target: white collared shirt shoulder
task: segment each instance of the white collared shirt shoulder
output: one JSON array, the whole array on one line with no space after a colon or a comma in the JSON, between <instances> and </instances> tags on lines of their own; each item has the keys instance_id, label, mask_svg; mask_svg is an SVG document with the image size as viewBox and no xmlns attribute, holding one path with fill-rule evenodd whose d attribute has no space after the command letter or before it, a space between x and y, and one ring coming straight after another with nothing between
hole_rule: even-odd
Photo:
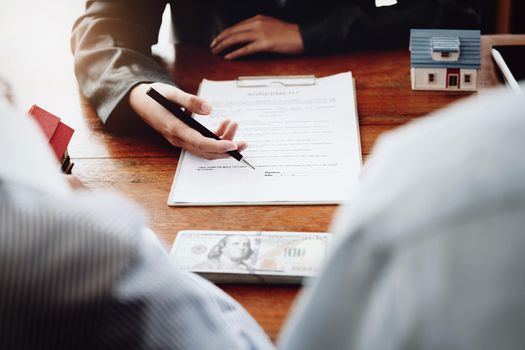
<instances>
[{"instance_id":1,"label":"white collared shirt shoulder","mask_svg":"<svg viewBox=\"0 0 525 350\"><path fill-rule=\"evenodd\" d=\"M525 208L525 164L522 153L525 148L525 99L502 89L490 94L486 92L455 104L381 137L368 160L361 185L351 195L349 204L341 208L332 231L339 236L335 249L317 280L298 302L295 314L285 329L280 346L286 349L406 349L469 349L522 348L523 332L513 326L525 322L522 295L517 292L525 289L520 273L525 262L523 229ZM499 322L483 322L490 319Z\"/></svg>"}]
</instances>

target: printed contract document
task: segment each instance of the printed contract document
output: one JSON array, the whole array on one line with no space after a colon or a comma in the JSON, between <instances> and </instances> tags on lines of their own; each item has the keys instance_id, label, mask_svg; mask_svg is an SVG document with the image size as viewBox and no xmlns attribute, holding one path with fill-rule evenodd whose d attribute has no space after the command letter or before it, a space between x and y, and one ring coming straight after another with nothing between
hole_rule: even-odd
<instances>
[{"instance_id":1,"label":"printed contract document","mask_svg":"<svg viewBox=\"0 0 525 350\"><path fill-rule=\"evenodd\" d=\"M305 85L280 84L278 80L265 84L239 87L236 81L202 81L198 95L212 103L213 109L211 116L195 118L211 130L215 130L223 119L230 118L238 122L239 128L235 139L247 141L249 147L241 152L255 168L254 170L232 158L216 160L206 160L182 151L168 200L168 205L231 205L254 204L336 204L346 200L351 186L356 182L361 168L361 154L354 84L351 72L316 79L313 84Z\"/></svg>"}]
</instances>

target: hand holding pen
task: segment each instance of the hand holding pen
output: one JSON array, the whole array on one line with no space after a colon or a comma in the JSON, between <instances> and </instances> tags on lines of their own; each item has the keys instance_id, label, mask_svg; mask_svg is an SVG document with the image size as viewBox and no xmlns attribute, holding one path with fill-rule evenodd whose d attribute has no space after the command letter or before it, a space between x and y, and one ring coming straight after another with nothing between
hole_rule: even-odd
<instances>
[{"instance_id":1,"label":"hand holding pen","mask_svg":"<svg viewBox=\"0 0 525 350\"><path fill-rule=\"evenodd\" d=\"M149 84L143 83L136 86L130 91L129 102L134 111L150 126L157 131L172 144L177 147L180 147L200 157L207 159L215 159L228 157L227 151L235 150L240 151L246 148L246 143L242 141L232 141L237 131L237 123L227 120L222 123L216 132L220 136L222 140L218 141L204 137L200 133L188 126L180 120L174 117L171 113L150 97L146 93L150 87L154 87L157 91L170 100L183 107L188 111L202 115L208 115L211 111L211 106L204 100L194 95L189 94L171 85L160 83L155 83Z\"/></svg>"},{"instance_id":2,"label":"hand holding pen","mask_svg":"<svg viewBox=\"0 0 525 350\"><path fill-rule=\"evenodd\" d=\"M191 116L191 114L185 112L175 103L169 100L152 87L150 87L146 93L150 97L167 110L175 117L177 118L192 129L199 133L206 138L210 138L209 142L224 142L221 138L201 124ZM237 160L247 165L253 169L255 169L241 154L238 149L226 149L226 153ZM222 133L224 138L227 126L224 123L219 127L218 132ZM231 138L233 137L237 127L237 123L232 130ZM225 135L229 137L231 135Z\"/></svg>"}]
</instances>

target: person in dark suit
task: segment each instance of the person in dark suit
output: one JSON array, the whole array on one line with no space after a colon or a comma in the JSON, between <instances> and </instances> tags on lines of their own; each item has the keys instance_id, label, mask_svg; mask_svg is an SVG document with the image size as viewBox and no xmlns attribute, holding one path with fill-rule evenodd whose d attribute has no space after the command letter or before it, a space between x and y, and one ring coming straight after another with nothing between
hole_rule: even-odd
<instances>
[{"instance_id":1,"label":"person in dark suit","mask_svg":"<svg viewBox=\"0 0 525 350\"><path fill-rule=\"evenodd\" d=\"M208 159L224 157L227 150L242 149L247 145L243 142L233 142L237 127L235 122L225 121L216 132L225 140L217 141L206 138L188 127L146 96L145 91L151 85L178 104L197 114L210 114L212 106L205 101L178 89L169 74L151 57L151 46L156 43L162 15L167 3L171 5L176 38L179 42L210 45L212 51L230 60L258 53L295 54L310 54L373 48L407 44L409 29L418 27L431 28L479 28L479 0L330 0L321 2L310 0L183 0L175 1L159 0L107 1L87 0L85 14L75 22L71 42L75 60L75 70L82 92L94 107L103 122L113 128L126 128L137 115L166 138L172 144Z\"/></svg>"}]
</instances>

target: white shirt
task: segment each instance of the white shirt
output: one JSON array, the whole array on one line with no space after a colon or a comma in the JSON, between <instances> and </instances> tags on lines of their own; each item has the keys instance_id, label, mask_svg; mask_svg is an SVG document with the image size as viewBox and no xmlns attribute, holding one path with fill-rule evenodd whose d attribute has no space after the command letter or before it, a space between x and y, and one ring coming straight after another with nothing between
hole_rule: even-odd
<instances>
[{"instance_id":1,"label":"white shirt","mask_svg":"<svg viewBox=\"0 0 525 350\"><path fill-rule=\"evenodd\" d=\"M503 90L490 95L477 95L392 132L380 139L366 165L363 183L350 197L351 202L342 208L332 230L338 237L337 247L318 278L297 304L297 308L281 339L280 349L354 349L358 350L391 349L522 349L525 342L525 280L523 276L525 259L525 98Z\"/></svg>"},{"instance_id":2,"label":"white shirt","mask_svg":"<svg viewBox=\"0 0 525 350\"><path fill-rule=\"evenodd\" d=\"M196 275L184 272L174 266L163 247L144 230L145 219L140 208L116 194L85 191L71 192L59 171L59 166L34 123L26 116L20 115L4 105L0 109L0 349L93 349L102 348L125 349L272 349L273 345L260 327L240 305L216 286Z\"/></svg>"}]
</instances>

